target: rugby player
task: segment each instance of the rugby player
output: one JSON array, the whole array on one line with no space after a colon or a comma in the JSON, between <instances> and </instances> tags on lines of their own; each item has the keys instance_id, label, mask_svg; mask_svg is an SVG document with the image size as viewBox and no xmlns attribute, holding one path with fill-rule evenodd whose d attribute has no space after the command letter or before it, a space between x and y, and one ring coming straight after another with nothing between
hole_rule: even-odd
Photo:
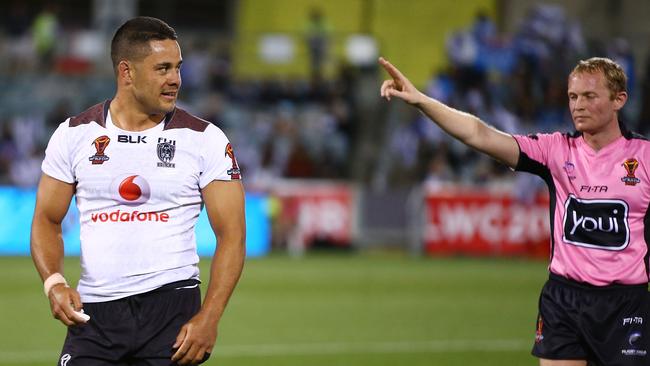
<instances>
[{"instance_id":1,"label":"rugby player","mask_svg":"<svg viewBox=\"0 0 650 366\"><path fill-rule=\"evenodd\" d=\"M239 168L231 144L219 128L175 106L180 87L181 51L175 30L159 19L139 16L126 22L117 30L110 46L117 86L115 98L100 103L60 124L50 139L43 162L31 234L31 250L34 263L43 281L53 316L69 328L58 364L69 366L119 365L178 365L199 364L207 359L216 341L219 322L242 271L245 253L244 195ZM81 277L76 288L69 287L63 275L64 247L61 224L74 195L80 213ZM194 226L204 205L218 243L212 263L206 295L202 303Z\"/></svg>"}]
</instances>

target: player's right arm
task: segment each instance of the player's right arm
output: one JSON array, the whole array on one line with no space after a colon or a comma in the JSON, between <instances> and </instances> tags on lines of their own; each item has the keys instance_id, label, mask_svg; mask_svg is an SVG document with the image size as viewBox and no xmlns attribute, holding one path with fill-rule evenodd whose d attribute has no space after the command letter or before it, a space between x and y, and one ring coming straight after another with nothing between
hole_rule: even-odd
<instances>
[{"instance_id":1,"label":"player's right arm","mask_svg":"<svg viewBox=\"0 0 650 366\"><path fill-rule=\"evenodd\" d=\"M64 246L62 236L62 222L68 210L75 188L73 184L66 183L42 173L38 188L37 196L31 231L31 256L43 282L54 273L63 273ZM63 284L55 284L49 291L48 296L53 316L67 326L83 323L85 321L73 312L82 309L80 297L76 290Z\"/></svg>"},{"instance_id":2,"label":"player's right arm","mask_svg":"<svg viewBox=\"0 0 650 366\"><path fill-rule=\"evenodd\" d=\"M519 157L519 147L513 136L498 130L488 125L475 116L452 108L422 93L394 66L384 58L380 58L379 62L392 78L384 81L381 87L381 96L389 100L393 97L399 98L416 107L430 119L440 126L445 132L469 146L488 155L512 168L516 167Z\"/></svg>"}]
</instances>

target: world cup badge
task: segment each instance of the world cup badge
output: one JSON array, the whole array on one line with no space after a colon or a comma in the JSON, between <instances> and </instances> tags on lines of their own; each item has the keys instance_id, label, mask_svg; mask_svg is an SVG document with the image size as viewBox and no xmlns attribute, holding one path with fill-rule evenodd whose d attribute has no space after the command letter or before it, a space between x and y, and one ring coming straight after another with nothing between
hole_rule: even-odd
<instances>
[{"instance_id":1,"label":"world cup badge","mask_svg":"<svg viewBox=\"0 0 650 366\"><path fill-rule=\"evenodd\" d=\"M225 152L225 156L229 157L230 158L232 163L231 168L227 172L231 177L231 179L241 179L241 172L236 159L232 146L229 142L226 146Z\"/></svg>"},{"instance_id":2,"label":"world cup badge","mask_svg":"<svg viewBox=\"0 0 650 366\"><path fill-rule=\"evenodd\" d=\"M105 135L98 137L93 141L92 145L94 145L96 152L95 154L89 157L89 161L91 161L93 165L102 164L106 161L108 161L109 157L105 155L105 151L110 142L110 138Z\"/></svg>"},{"instance_id":3,"label":"world cup badge","mask_svg":"<svg viewBox=\"0 0 650 366\"><path fill-rule=\"evenodd\" d=\"M641 181L635 176L635 172L638 168L639 164L638 160L634 158L626 159L622 166L625 168L627 175L621 178L621 181L625 183L625 185L630 186L634 186Z\"/></svg>"}]
</instances>

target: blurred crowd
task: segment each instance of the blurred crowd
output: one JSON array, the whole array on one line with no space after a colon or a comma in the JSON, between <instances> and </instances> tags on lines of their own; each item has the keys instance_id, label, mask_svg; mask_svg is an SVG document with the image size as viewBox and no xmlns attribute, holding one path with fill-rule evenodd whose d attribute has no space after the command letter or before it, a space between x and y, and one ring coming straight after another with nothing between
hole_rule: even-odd
<instances>
[{"instance_id":1,"label":"blurred crowd","mask_svg":"<svg viewBox=\"0 0 650 366\"><path fill-rule=\"evenodd\" d=\"M445 69L436 71L425 89L427 94L451 106L474 114L490 124L508 133L523 134L535 132L569 131L573 129L568 108L567 89L567 76L579 60L595 56L608 57L619 63L627 73L630 98L621 118L632 128L642 133L648 132L644 123L650 116L650 73L646 72L640 86L637 80L635 59L631 48L625 39L598 41L585 39L579 23L567 17L560 5L537 5L529 10L512 34L500 34L494 22L486 14L478 14L473 24L450 35L445 43L450 65ZM497 185L510 189L513 183L525 188L518 191L530 192L532 187L539 185L542 181L525 175L513 175L502 165L450 138L420 114L414 114L412 118L404 120L392 134L391 146L396 150L401 160L394 165L401 168L393 170L393 174L408 181L417 180L424 181L427 187L435 189L450 183Z\"/></svg>"},{"instance_id":2,"label":"blurred crowd","mask_svg":"<svg viewBox=\"0 0 650 366\"><path fill-rule=\"evenodd\" d=\"M323 78L318 57L326 57L327 26L317 24L322 20L322 14L312 14L312 29L320 29L319 35L306 37L313 50L311 63L313 70L306 79L235 80L232 75L231 43L228 35L181 34L184 60L180 106L222 128L231 139L248 185L262 188L278 178L352 179L354 151L359 142L359 111L354 95L360 70L342 62L333 78ZM424 88L426 93L456 108L469 111L510 134L571 129L566 99L566 76L579 59L596 55L609 57L620 63L628 72L631 101L624 111L624 121L646 134L648 128L639 122L650 118L650 83L650 71L638 83L632 50L624 39L595 42L584 38L580 24L568 18L560 6L541 5L531 9L512 34L501 34L491 18L481 13L468 28L452 32L447 40L448 68L434 71L431 80ZM60 8L46 6L37 14L28 14L20 1L16 1L7 20L0 27L0 79L5 86L0 93L0 183L29 187L35 185L40 174L40 164L48 138L55 128L68 117L114 95L114 83L106 48L112 35L93 32L83 28L66 26L59 20ZM420 115L409 110L399 116L399 122L387 131L384 143L393 158L388 168L380 169L388 185L411 185L421 181L432 187L450 182L477 184L511 177L503 167L451 140ZM375 70L378 85L381 74Z\"/></svg>"},{"instance_id":3,"label":"blurred crowd","mask_svg":"<svg viewBox=\"0 0 650 366\"><path fill-rule=\"evenodd\" d=\"M352 102L349 94L354 70L343 64L335 78L325 79L322 74L322 62L313 61L310 76L305 79L232 80L230 46L228 35L186 32L178 29L183 50L182 85L179 106L223 129L231 140L248 185L262 188L276 178L312 178L345 179L349 176L347 155L353 142ZM3 23L0 30L0 78L6 87L0 92L0 183L28 187L36 185L40 172L39 166L49 137L56 127L68 117L112 96L114 92L114 79L106 50L111 34L103 34L79 27L68 28L58 17L60 9L52 5L45 6L38 14L28 15L25 3L16 1L11 8L10 22ZM321 15L315 12L311 16L310 33L304 36L317 57L327 57L324 49L327 33L317 34Z\"/></svg>"}]
</instances>

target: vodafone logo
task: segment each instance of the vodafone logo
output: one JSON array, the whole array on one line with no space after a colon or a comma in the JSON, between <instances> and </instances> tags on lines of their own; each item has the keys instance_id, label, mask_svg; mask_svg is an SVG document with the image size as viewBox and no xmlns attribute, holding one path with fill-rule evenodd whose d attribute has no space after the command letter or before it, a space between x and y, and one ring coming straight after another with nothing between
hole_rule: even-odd
<instances>
[{"instance_id":1,"label":"vodafone logo","mask_svg":"<svg viewBox=\"0 0 650 366\"><path fill-rule=\"evenodd\" d=\"M130 206L138 206L148 201L151 194L151 189L149 184L141 175L123 175L118 177L117 177L112 181L110 189L114 198L120 203Z\"/></svg>"},{"instance_id":2,"label":"vodafone logo","mask_svg":"<svg viewBox=\"0 0 650 366\"><path fill-rule=\"evenodd\" d=\"M151 189L149 184L146 179L139 175L135 174L125 174L114 178L110 186L110 191L113 198L122 205L131 206L138 206L147 202L151 195ZM121 208L111 211L91 213L91 218L92 222L102 223L141 222L160 222L167 223L171 218L168 212L160 211L131 211Z\"/></svg>"}]
</instances>

